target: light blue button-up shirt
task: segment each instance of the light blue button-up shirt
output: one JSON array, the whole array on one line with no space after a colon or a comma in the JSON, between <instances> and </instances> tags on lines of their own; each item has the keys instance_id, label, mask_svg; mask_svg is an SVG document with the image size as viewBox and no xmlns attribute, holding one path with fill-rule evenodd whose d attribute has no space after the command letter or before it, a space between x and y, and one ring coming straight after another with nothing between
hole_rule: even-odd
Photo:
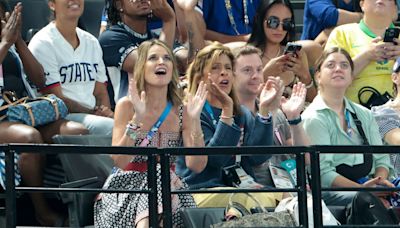
<instances>
[{"instance_id":1,"label":"light blue button-up shirt","mask_svg":"<svg viewBox=\"0 0 400 228\"><path fill-rule=\"evenodd\" d=\"M304 128L313 145L362 145L362 138L358 131L353 119L350 114L351 137L342 128L339 117L335 112L327 106L320 95L317 95L302 115ZM339 175L336 171L336 167L341 164L345 164L351 166L364 163L363 154L347 153L349 154L321 154L320 159L321 183L323 187L330 187L337 176ZM382 141L379 132L377 123L369 110L346 99L345 100L345 110L357 114L357 118L361 121L363 129L370 145L382 145ZM373 166L369 175L374 175L376 167L384 167L392 173L393 168L390 162L390 158L388 154L373 154Z\"/></svg>"}]
</instances>

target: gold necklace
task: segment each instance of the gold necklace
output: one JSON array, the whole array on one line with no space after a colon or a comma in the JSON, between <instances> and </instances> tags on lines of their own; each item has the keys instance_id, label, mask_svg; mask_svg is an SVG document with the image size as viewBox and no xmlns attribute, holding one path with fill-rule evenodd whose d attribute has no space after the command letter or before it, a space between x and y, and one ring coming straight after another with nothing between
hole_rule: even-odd
<instances>
[{"instance_id":1,"label":"gold necklace","mask_svg":"<svg viewBox=\"0 0 400 228\"><path fill-rule=\"evenodd\" d=\"M265 54L265 53L264 51L263 57L264 57L268 60L272 60L270 59L278 57L281 53L281 49L279 46L278 51L274 57L270 57Z\"/></svg>"}]
</instances>

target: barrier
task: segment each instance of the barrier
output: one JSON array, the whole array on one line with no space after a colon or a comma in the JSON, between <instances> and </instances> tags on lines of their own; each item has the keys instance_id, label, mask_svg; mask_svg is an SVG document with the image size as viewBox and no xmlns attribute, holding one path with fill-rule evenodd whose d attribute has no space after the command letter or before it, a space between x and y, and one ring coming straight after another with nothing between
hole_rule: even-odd
<instances>
[{"instance_id":1,"label":"barrier","mask_svg":"<svg viewBox=\"0 0 400 228\"><path fill-rule=\"evenodd\" d=\"M0 146L6 153L6 209L7 227L16 227L16 205L15 201L16 197L16 192L33 192L37 191L46 192L115 192L146 193L149 197L149 207L150 225L153 227L158 227L157 205L156 168L156 162L159 157L161 168L162 193L164 196L172 194L189 193L217 193L248 192L297 192L299 197L299 203L300 227L308 227L306 189L305 152L311 153L311 184L313 196L314 220L314 227L323 227L322 218L321 195L321 191L381 191L386 190L381 188L376 190L372 189L358 188L321 188L321 184L319 168L319 157L321 153L398 153L400 147L394 146L320 146L298 147L275 147L271 146L257 147L216 147L194 148L163 148L119 147L84 146L74 145L21 144L20 144L9 144ZM16 187L14 184L14 153L27 152L34 153L44 153L48 154L63 153L96 154L131 154L148 156L148 166L149 190L112 190L81 188L68 188ZM171 191L170 187L169 164L169 159L171 155L228 155L237 154L248 155L267 154L295 154L297 165L297 183L294 189L247 189L213 190L189 190ZM163 197L163 222L164 227L172 227L172 215L170 197ZM396 190L388 187L387 191ZM361 227L360 226L344 226L342 227ZM378 226L381 227L391 227L389 226Z\"/></svg>"}]
</instances>

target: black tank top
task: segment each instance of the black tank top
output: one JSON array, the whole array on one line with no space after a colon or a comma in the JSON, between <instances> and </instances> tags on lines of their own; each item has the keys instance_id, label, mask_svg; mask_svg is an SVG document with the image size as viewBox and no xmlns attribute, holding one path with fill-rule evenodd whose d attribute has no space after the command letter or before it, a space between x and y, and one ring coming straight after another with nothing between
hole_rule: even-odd
<instances>
[{"instance_id":1,"label":"black tank top","mask_svg":"<svg viewBox=\"0 0 400 228\"><path fill-rule=\"evenodd\" d=\"M2 64L3 70L4 83L4 87L3 90L6 91L11 91L15 92L18 98L22 97L27 96L27 92L25 88L24 81L23 83L19 62L16 55L15 55L9 51L8 52Z\"/></svg>"}]
</instances>

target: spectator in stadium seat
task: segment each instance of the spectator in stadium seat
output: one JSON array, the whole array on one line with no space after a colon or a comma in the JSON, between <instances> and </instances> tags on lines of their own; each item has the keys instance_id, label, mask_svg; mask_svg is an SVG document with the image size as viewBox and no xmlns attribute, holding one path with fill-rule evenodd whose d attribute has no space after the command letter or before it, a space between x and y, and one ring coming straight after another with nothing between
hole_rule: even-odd
<instances>
[{"instance_id":1,"label":"spectator in stadium seat","mask_svg":"<svg viewBox=\"0 0 400 228\"><path fill-rule=\"evenodd\" d=\"M276 110L273 110L274 144L280 146L309 145L309 140L302 126L301 119L298 121L300 114L303 110L304 106L306 91L304 84L300 82L293 86L295 87L289 100L283 97L282 100L275 100L278 102L275 106ZM259 87L263 82L261 51L257 48L249 45L233 50L235 61L234 67L235 81L234 85L238 96L239 102L251 111L253 115L256 115L258 108L258 102L257 98L259 94ZM294 156L288 155L274 155L271 159L259 166L254 167L256 177L259 183L266 185L273 185L269 175L269 162L273 162L273 164L279 167L282 161L292 158ZM283 91L283 83L280 92L277 96L281 96Z\"/></svg>"},{"instance_id":2,"label":"spectator in stadium seat","mask_svg":"<svg viewBox=\"0 0 400 228\"><path fill-rule=\"evenodd\" d=\"M345 96L352 101L358 103L365 104L369 103L372 94L368 93L358 94L366 86L372 87L378 91L381 95L386 94L392 94L393 91L392 86L391 76L394 60L400 56L400 45L396 45L400 40L396 37L393 42L383 42L384 33L386 29L394 27L393 21L397 18L397 11L398 9L396 0L373 1L369 0L361 0L360 4L363 14L363 19L358 23L347 24L336 27L331 33L325 47L327 49L331 47L340 47L346 50L350 55L354 62L354 79L352 84L348 89ZM379 105L383 103L378 103L374 105Z\"/></svg>"},{"instance_id":3,"label":"spectator in stadium seat","mask_svg":"<svg viewBox=\"0 0 400 228\"><path fill-rule=\"evenodd\" d=\"M361 20L363 16L361 12L356 12L359 7L359 0L306 0L304 8L303 31L302 30L301 40L314 40L320 44L325 45L330 33L334 27L344 24L351 23L357 23Z\"/></svg>"},{"instance_id":4,"label":"spectator in stadium seat","mask_svg":"<svg viewBox=\"0 0 400 228\"><path fill-rule=\"evenodd\" d=\"M8 8L6 0L1 0L0 4L2 24L1 29L0 56L1 67L0 80L0 93L7 91L14 92L19 99L25 96L34 97L34 93L28 82L30 82L39 88L45 85L45 77L43 68L31 53L21 35L22 13L22 4L18 3L9 17L4 15ZM4 120L0 121L0 144L15 143L52 143L52 138L55 134L70 135L88 134L87 129L81 124L61 119L46 125L35 128L21 123ZM37 153L22 153L19 157L19 169L22 177L23 185L31 187L36 187L43 186L43 171L46 161L46 155ZM51 209L42 193L31 193L30 195L34 206L36 219L41 225L50 226L59 226L63 225L64 219L61 215ZM2 97L0 98L0 105L6 105Z\"/></svg>"},{"instance_id":5,"label":"spectator in stadium seat","mask_svg":"<svg viewBox=\"0 0 400 228\"><path fill-rule=\"evenodd\" d=\"M307 101L311 102L316 93L316 89L314 85L313 79L309 71L309 62L306 53L302 50L295 54L287 54L283 52L286 44L294 40L295 32L295 27L293 10L291 4L288 0L275 0L270 3L267 1L263 2L259 7L257 11L257 18L254 23L252 33L248 43L257 47L260 48L263 54L262 58L264 66L263 71L265 81L269 75L279 76L283 80L285 87L284 95L287 97L290 95L290 91L293 85L299 81L306 85L307 91Z\"/></svg>"},{"instance_id":6,"label":"spectator in stadium seat","mask_svg":"<svg viewBox=\"0 0 400 228\"><path fill-rule=\"evenodd\" d=\"M196 94L189 96L184 106L182 102L182 91L178 86L178 76L176 62L170 49L162 42L158 40L145 41L139 46L138 55L133 76L130 80L129 95L121 98L117 104L115 112L115 128L112 142L113 146L170 147L176 147L183 146L188 147L195 146L200 147L204 146L203 134L200 123L200 115L207 96L206 86L201 84ZM124 194L119 193L109 194L103 193L95 205L95 227L112 227L116 224L123 224L127 227L149 227L148 215L148 199L147 194L128 193ZM147 156L121 155L113 155L115 166L119 168L106 182L105 188L119 188L123 187L127 190L134 188L144 189L147 184L147 169L142 167L146 167ZM191 195L185 194L171 195L173 211L172 221L174 227L183 227L183 222L179 211L186 207L196 207ZM188 186L178 178L174 171L174 165L171 163L171 184L172 190L184 189ZM157 189L161 192L160 173L160 165L157 166L158 185ZM158 201L159 208L161 208L161 197ZM155 124L161 120L160 125ZM167 114L163 113L168 110Z\"/></svg>"},{"instance_id":7,"label":"spectator in stadium seat","mask_svg":"<svg viewBox=\"0 0 400 228\"><path fill-rule=\"evenodd\" d=\"M394 145L400 145L400 96L399 90L400 82L400 58L398 58L393 68L393 72L391 78L393 82L394 98L383 105L379 106L374 106L371 110L378 124L381 137L385 144ZM400 158L399 154L391 154L391 160L395 171L398 177L400 174Z\"/></svg>"},{"instance_id":8,"label":"spectator in stadium seat","mask_svg":"<svg viewBox=\"0 0 400 228\"><path fill-rule=\"evenodd\" d=\"M114 93L113 99L117 102L122 97L126 96L128 92L128 74L133 72L135 63L137 58L137 48L143 41L158 37L152 33L148 27L148 18L151 13L161 19L162 23L162 30L159 39L165 42L172 49L175 37L176 23L175 14L172 8L166 0L139 0L135 1L129 0L110 0L109 7L107 11L110 25L109 29L105 31L100 35L99 40L104 53L103 58L106 65Z\"/></svg>"},{"instance_id":9,"label":"spectator in stadium seat","mask_svg":"<svg viewBox=\"0 0 400 228\"><path fill-rule=\"evenodd\" d=\"M377 124L370 110L367 109L351 101L345 97L345 92L351 84L353 79L352 74L354 67L353 62L349 54L342 48L335 47L325 50L316 68L316 82L318 83L319 93L311 104L306 109L303 114L303 125L312 143L316 145L382 145ZM388 187L395 187L388 179L393 175L393 169L390 163L390 159L388 154L366 154L342 153L340 154L321 154L320 159L320 165L321 181L322 187L374 187L381 185ZM323 192L322 195L324 200L327 205L339 205L344 206L351 202L355 192ZM362 131L356 126L356 118L360 121ZM366 178L372 178L365 182Z\"/></svg>"},{"instance_id":10,"label":"spectator in stadium seat","mask_svg":"<svg viewBox=\"0 0 400 228\"><path fill-rule=\"evenodd\" d=\"M200 50L189 67L187 74L189 81L188 93L194 95L201 82L206 82L208 90L207 101L200 117L206 146L210 147L217 146L240 146L269 145L273 144L272 133L272 106L281 98L277 96L279 90L280 78L270 77L262 88L260 97L259 110L255 118L248 109L240 105L236 96L236 92L233 87L234 79L233 69L234 59L231 50L216 41ZM191 189L212 188L227 188L229 180L222 177L222 168L231 166L238 162L243 170L247 175L242 176L247 180L242 182L241 187L254 188L264 187L254 181L253 166L261 164L268 159L270 155L249 156L213 155L197 156L179 156L177 160L177 173L185 179ZM194 199L199 207L223 207L227 205L230 194L194 194ZM254 195L260 200L264 206L276 206L276 201L282 198L282 193L261 193ZM248 209L255 205L249 204Z\"/></svg>"},{"instance_id":11,"label":"spectator in stadium seat","mask_svg":"<svg viewBox=\"0 0 400 228\"><path fill-rule=\"evenodd\" d=\"M238 41L247 42L248 39L252 31L252 25L254 22L254 18L258 6L261 1L257 0L247 1L249 0L222 0L218 1L212 0L198 0L198 11L201 13L207 29L205 35L205 40L218 41L222 43L226 43Z\"/></svg>"},{"instance_id":12,"label":"spectator in stadium seat","mask_svg":"<svg viewBox=\"0 0 400 228\"><path fill-rule=\"evenodd\" d=\"M102 57L102 51L98 41L94 36L89 33L77 28L78 21L83 12L84 6L84 0L80 0L72 2L65 0L49 0L49 8L54 12L55 20L51 22L37 33L33 37L29 44L29 48L33 54L43 66L46 77L46 86L40 89L40 93L53 93L65 101L70 113L67 119L82 123L88 128L91 134L108 135L112 135L113 121L113 112L110 106L110 102L106 87L107 81L106 71Z\"/></svg>"}]
</instances>

